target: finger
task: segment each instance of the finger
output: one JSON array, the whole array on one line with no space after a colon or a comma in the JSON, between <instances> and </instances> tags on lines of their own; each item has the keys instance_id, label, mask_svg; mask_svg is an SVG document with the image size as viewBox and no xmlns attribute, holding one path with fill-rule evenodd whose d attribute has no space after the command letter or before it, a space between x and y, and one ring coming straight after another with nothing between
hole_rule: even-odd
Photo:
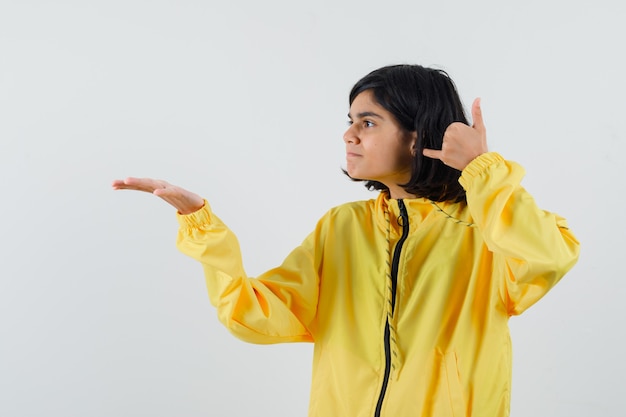
<instances>
[{"instance_id":1,"label":"finger","mask_svg":"<svg viewBox=\"0 0 626 417\"><path fill-rule=\"evenodd\" d=\"M442 155L442 151L441 150L427 149L423 149L423 155L429 158L442 160L441 159Z\"/></svg>"},{"instance_id":2,"label":"finger","mask_svg":"<svg viewBox=\"0 0 626 417\"><path fill-rule=\"evenodd\" d=\"M145 183L140 181L136 181L125 179L127 180L115 180L112 184L113 190L131 190L148 192L152 192L154 189Z\"/></svg>"},{"instance_id":3,"label":"finger","mask_svg":"<svg viewBox=\"0 0 626 417\"><path fill-rule=\"evenodd\" d=\"M476 98L472 105L472 110L473 128L481 132L485 132L485 126L483 120L481 105L481 98Z\"/></svg>"},{"instance_id":4,"label":"finger","mask_svg":"<svg viewBox=\"0 0 626 417\"><path fill-rule=\"evenodd\" d=\"M156 180L149 178L141 178L129 177L124 180L125 186L129 189L133 189L153 193L156 189L165 188L169 185L166 181Z\"/></svg>"},{"instance_id":5,"label":"finger","mask_svg":"<svg viewBox=\"0 0 626 417\"><path fill-rule=\"evenodd\" d=\"M163 181L153 179L149 178L145 178L127 177L124 181L125 185L144 186L151 186L156 187L160 185Z\"/></svg>"},{"instance_id":6,"label":"finger","mask_svg":"<svg viewBox=\"0 0 626 417\"><path fill-rule=\"evenodd\" d=\"M185 204L189 199L189 193L182 189L178 187L174 186L169 186L165 188L157 188L151 193L156 196L161 198L170 204L178 208Z\"/></svg>"},{"instance_id":7,"label":"finger","mask_svg":"<svg viewBox=\"0 0 626 417\"><path fill-rule=\"evenodd\" d=\"M114 180L112 184L112 188L115 190L135 190L146 191L134 185L130 185L125 182L125 180Z\"/></svg>"},{"instance_id":8,"label":"finger","mask_svg":"<svg viewBox=\"0 0 626 417\"><path fill-rule=\"evenodd\" d=\"M111 185L113 189L119 189L124 185L124 181L122 180L117 179L113 181Z\"/></svg>"}]
</instances>

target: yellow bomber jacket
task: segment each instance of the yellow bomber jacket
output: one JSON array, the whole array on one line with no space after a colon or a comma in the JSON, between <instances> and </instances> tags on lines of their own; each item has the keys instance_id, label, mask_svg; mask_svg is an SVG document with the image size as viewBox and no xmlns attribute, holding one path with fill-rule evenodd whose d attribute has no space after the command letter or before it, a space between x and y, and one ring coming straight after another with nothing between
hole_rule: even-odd
<instances>
[{"instance_id":1,"label":"yellow bomber jacket","mask_svg":"<svg viewBox=\"0 0 626 417\"><path fill-rule=\"evenodd\" d=\"M561 217L539 209L530 195L519 185L525 171L517 164L504 160L498 153L486 153L467 165L459 180L467 194L467 203L433 202L423 198L396 200L381 192L377 199L344 204L327 212L304 242L287 256L283 264L253 279L245 274L236 237L207 206L195 213L178 217L180 225L177 244L181 251L202 263L211 303L217 308L219 319L238 338L253 343L314 342L314 352L309 417L438 417L455 416L497 417L509 415L512 358L508 319L523 312L548 292L577 261L580 245Z\"/></svg>"}]
</instances>

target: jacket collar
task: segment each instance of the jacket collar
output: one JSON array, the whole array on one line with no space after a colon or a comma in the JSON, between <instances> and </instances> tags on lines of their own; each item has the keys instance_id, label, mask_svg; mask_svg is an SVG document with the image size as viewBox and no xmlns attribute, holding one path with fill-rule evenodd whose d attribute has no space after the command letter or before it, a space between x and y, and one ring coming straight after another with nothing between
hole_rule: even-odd
<instances>
[{"instance_id":1,"label":"jacket collar","mask_svg":"<svg viewBox=\"0 0 626 417\"><path fill-rule=\"evenodd\" d=\"M465 203L435 202L425 198L408 198L403 200L409 217L409 232L412 233L424 223L441 215L456 221L467 222L471 222L468 216ZM401 235L402 229L398 221L400 214L398 200L390 198L387 192L379 192L379 194L375 202L376 221L381 230L386 230L387 220L387 215L390 221L390 231L392 235L397 236Z\"/></svg>"}]
</instances>

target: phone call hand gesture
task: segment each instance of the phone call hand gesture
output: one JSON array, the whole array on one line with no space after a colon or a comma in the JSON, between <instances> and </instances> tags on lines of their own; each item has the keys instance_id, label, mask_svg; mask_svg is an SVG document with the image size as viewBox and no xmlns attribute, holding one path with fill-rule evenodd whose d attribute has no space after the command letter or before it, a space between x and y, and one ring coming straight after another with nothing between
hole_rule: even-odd
<instances>
[{"instance_id":1,"label":"phone call hand gesture","mask_svg":"<svg viewBox=\"0 0 626 417\"><path fill-rule=\"evenodd\" d=\"M486 130L483 121L479 97L472 103L472 109L473 127L460 122L455 122L449 125L444 134L442 146L441 150L427 149L423 149L423 155L430 158L441 160L444 164L461 171L475 158L484 153L488 152L486 140Z\"/></svg>"},{"instance_id":2,"label":"phone call hand gesture","mask_svg":"<svg viewBox=\"0 0 626 417\"><path fill-rule=\"evenodd\" d=\"M130 177L123 180L117 180L113 181L112 186L114 190L133 190L147 192L151 193L161 198L177 209L180 214L190 214L198 210L204 206L204 199L196 194L177 186L167 183L166 181L147 178L136 178Z\"/></svg>"}]
</instances>

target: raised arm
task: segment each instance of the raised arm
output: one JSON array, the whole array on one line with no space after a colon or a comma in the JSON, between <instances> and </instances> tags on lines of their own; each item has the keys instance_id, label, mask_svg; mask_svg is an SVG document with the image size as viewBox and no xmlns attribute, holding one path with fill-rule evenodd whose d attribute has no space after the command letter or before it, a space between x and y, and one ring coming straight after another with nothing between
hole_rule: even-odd
<instances>
[{"instance_id":1,"label":"raised arm","mask_svg":"<svg viewBox=\"0 0 626 417\"><path fill-rule=\"evenodd\" d=\"M510 315L520 314L537 301L554 286L577 261L579 254L579 242L570 230L565 219L553 213L540 209L533 198L520 184L525 172L519 164L504 160L498 153L486 153L477 158L464 169L460 182L466 190L468 206L488 248L494 253L494 275L503 277L501 293Z\"/></svg>"},{"instance_id":2,"label":"raised arm","mask_svg":"<svg viewBox=\"0 0 626 417\"><path fill-rule=\"evenodd\" d=\"M462 171L459 181L466 191L468 208L489 250L494 253L494 276L502 277L501 296L511 315L519 314L536 302L551 289L577 261L579 254L579 243L561 216L539 209L532 196L520 185L525 172L520 165L503 159L498 153L487 153L485 129L479 99L473 103L472 112L474 123L472 127L459 123L453 123L445 133L442 150L424 150L424 156L441 159L446 164Z\"/></svg>"}]
</instances>

